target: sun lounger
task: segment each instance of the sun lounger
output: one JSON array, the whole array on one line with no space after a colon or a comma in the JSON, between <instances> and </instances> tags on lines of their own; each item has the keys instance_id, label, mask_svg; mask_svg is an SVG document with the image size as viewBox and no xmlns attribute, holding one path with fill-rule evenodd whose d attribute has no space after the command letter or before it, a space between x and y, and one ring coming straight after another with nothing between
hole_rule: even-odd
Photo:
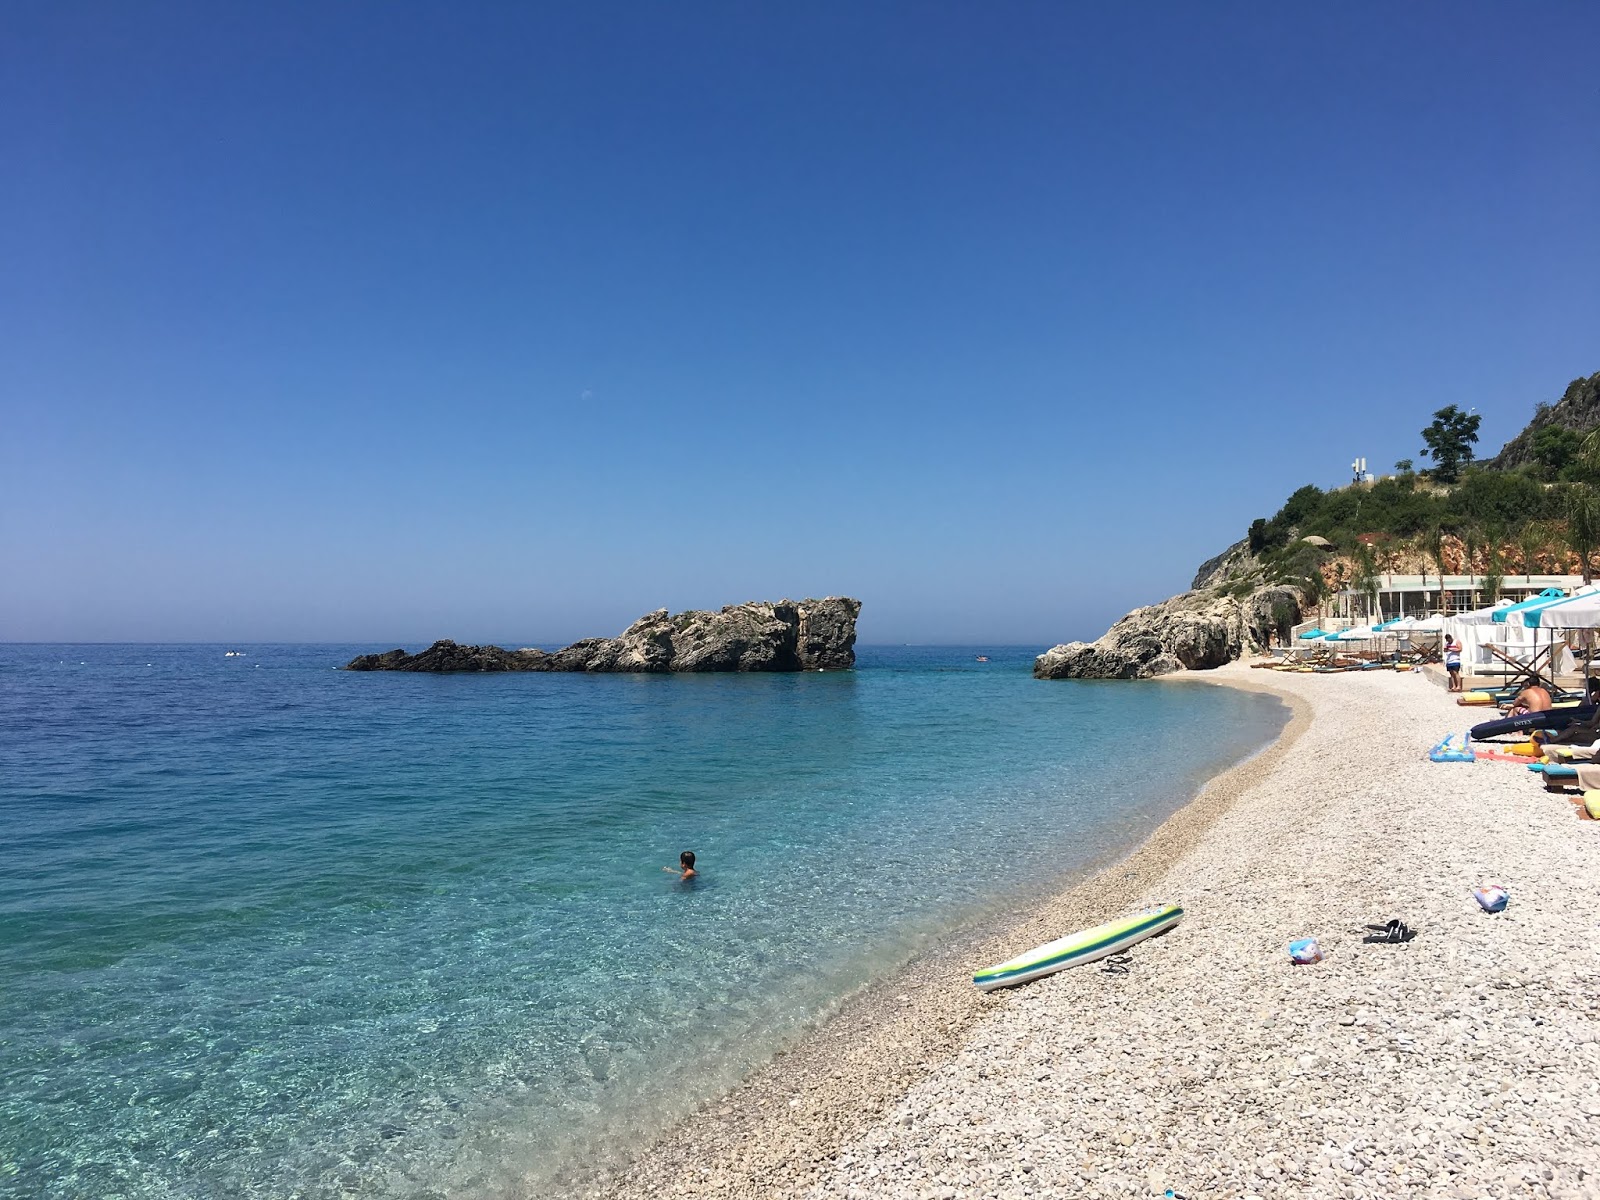
<instances>
[{"instance_id":1,"label":"sun lounger","mask_svg":"<svg viewBox=\"0 0 1600 1200\"><path fill-rule=\"evenodd\" d=\"M1585 763L1573 766L1546 764L1532 764L1529 769L1542 772L1548 787L1575 786L1583 791L1600 790L1600 764Z\"/></svg>"}]
</instances>

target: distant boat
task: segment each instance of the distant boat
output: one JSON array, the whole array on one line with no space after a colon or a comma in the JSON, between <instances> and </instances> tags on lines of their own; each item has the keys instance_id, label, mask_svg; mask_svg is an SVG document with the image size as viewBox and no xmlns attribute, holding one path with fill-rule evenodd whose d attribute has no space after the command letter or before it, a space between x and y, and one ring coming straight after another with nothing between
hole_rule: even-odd
<instances>
[{"instance_id":1,"label":"distant boat","mask_svg":"<svg viewBox=\"0 0 1600 1200\"><path fill-rule=\"evenodd\" d=\"M244 657L243 652L229 651L225 653L224 657Z\"/></svg>"},{"instance_id":2,"label":"distant boat","mask_svg":"<svg viewBox=\"0 0 1600 1200\"><path fill-rule=\"evenodd\" d=\"M990 661L988 657L988 656L983 655L976 656L976 662L986 663Z\"/></svg>"}]
</instances>

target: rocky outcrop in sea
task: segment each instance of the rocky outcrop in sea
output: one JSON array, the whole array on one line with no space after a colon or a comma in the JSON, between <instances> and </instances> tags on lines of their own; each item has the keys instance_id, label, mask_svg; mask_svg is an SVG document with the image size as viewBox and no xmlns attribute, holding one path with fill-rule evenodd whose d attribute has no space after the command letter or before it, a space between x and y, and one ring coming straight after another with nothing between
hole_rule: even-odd
<instances>
[{"instance_id":1,"label":"rocky outcrop in sea","mask_svg":"<svg viewBox=\"0 0 1600 1200\"><path fill-rule=\"evenodd\" d=\"M1178 671L1211 669L1265 648L1274 631L1301 619L1301 595L1296 587L1259 582L1258 564L1242 541L1202 566L1189 592L1127 614L1096 641L1059 644L1035 659L1034 676L1041 678L1142 679Z\"/></svg>"},{"instance_id":2,"label":"rocky outcrop in sea","mask_svg":"<svg viewBox=\"0 0 1600 1200\"><path fill-rule=\"evenodd\" d=\"M354 657L345 668L353 671L468 672L542 671L579 672L788 672L851 668L861 602L845 596L795 601L753 602L727 606L715 612L694 610L673 615L663 608L641 617L618 637L586 639L554 652L531 648L510 650L495 646L464 646L445 639L414 655L399 649Z\"/></svg>"}]
</instances>

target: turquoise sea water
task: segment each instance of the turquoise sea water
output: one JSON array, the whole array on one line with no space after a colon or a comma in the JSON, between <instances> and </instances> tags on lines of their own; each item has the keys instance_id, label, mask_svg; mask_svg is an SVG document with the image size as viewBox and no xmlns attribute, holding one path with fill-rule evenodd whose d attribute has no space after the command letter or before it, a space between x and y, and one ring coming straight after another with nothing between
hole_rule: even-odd
<instances>
[{"instance_id":1,"label":"turquoise sea water","mask_svg":"<svg viewBox=\"0 0 1600 1200\"><path fill-rule=\"evenodd\" d=\"M780 676L426 676L335 672L357 646L159 646L0 646L0 1197L397 1197L546 1195L562 1172L615 1155L765 1058L839 998L952 928L1138 839L1212 774L1267 742L1287 718L1277 700L1222 688L1033 681L1030 650L938 648L862 648L855 672ZM688 887L660 870L687 847L698 852L704 878Z\"/></svg>"}]
</instances>

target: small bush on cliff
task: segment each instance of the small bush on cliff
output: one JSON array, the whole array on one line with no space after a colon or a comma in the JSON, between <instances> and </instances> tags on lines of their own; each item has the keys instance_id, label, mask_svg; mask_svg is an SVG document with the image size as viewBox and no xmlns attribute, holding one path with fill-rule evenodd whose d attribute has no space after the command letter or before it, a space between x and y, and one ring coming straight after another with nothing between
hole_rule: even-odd
<instances>
[{"instance_id":1,"label":"small bush on cliff","mask_svg":"<svg viewBox=\"0 0 1600 1200\"><path fill-rule=\"evenodd\" d=\"M1467 471L1459 486L1447 496L1444 507L1447 515L1459 521L1469 521L1487 526L1495 524L1519 527L1527 521L1543 520L1559 516L1559 497L1527 474L1477 469Z\"/></svg>"}]
</instances>

